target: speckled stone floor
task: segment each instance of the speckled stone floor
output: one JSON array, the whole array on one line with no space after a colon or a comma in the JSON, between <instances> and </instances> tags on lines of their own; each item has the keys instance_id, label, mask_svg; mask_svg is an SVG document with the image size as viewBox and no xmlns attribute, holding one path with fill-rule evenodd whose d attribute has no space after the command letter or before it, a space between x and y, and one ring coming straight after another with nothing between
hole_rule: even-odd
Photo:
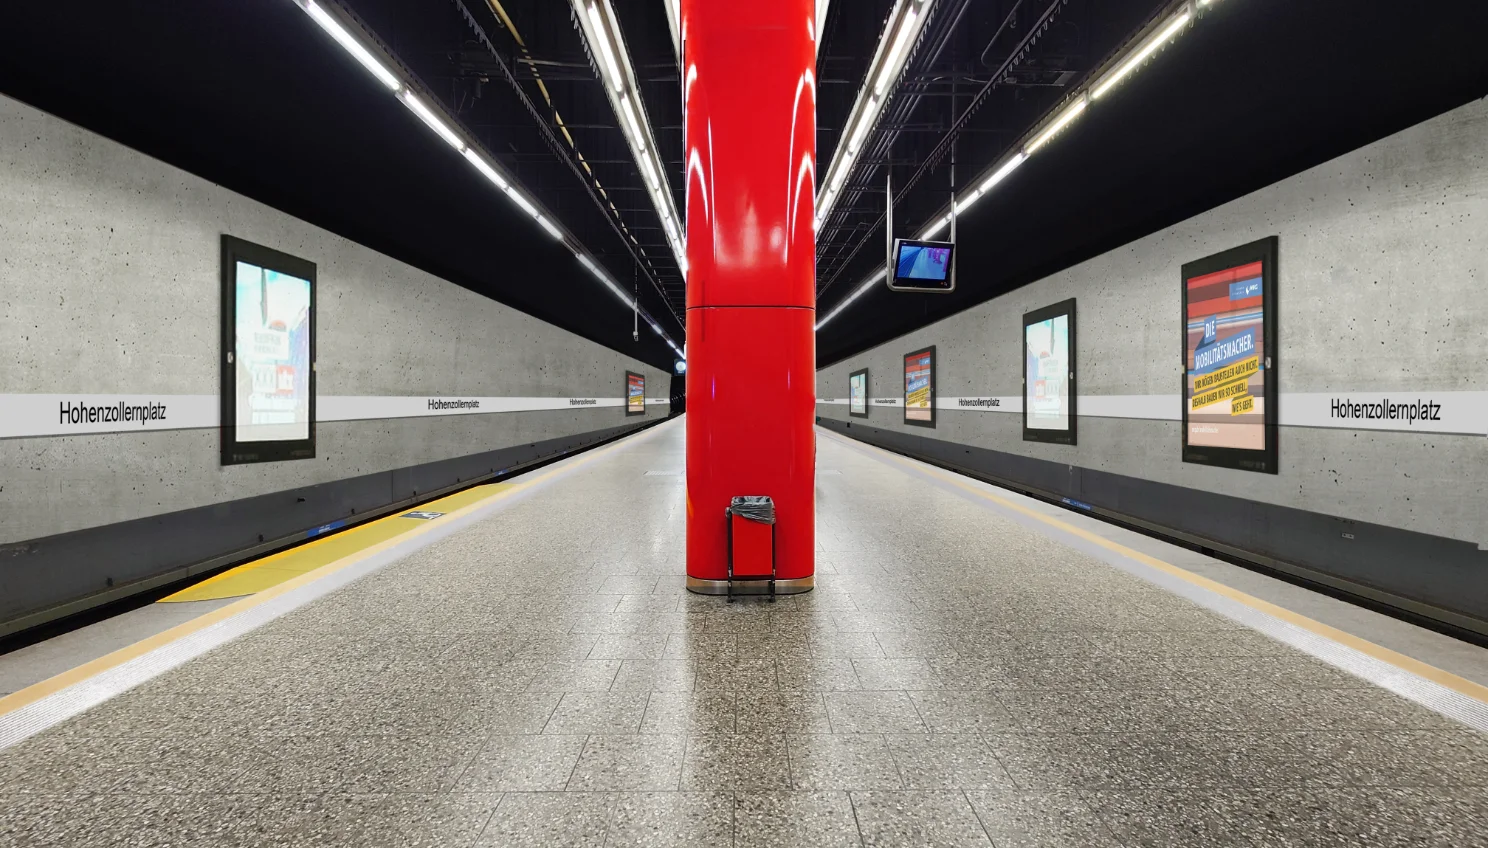
<instances>
[{"instance_id":1,"label":"speckled stone floor","mask_svg":"<svg viewBox=\"0 0 1488 848\"><path fill-rule=\"evenodd\" d=\"M1038 534L882 461L821 438L819 486L819 589L772 605L692 596L683 590L683 484L680 471L683 430L672 424L559 480L482 522L0 754L0 846L90 846L1345 846L1488 845L1488 738Z\"/></svg>"}]
</instances>

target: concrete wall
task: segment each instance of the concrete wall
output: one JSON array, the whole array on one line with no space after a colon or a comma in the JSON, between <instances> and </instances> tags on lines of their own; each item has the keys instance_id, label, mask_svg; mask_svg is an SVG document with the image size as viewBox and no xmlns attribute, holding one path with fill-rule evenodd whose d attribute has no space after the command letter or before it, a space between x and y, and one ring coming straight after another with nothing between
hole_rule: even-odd
<instances>
[{"instance_id":1,"label":"concrete wall","mask_svg":"<svg viewBox=\"0 0 1488 848\"><path fill-rule=\"evenodd\" d=\"M666 398L668 373L597 345L5 97L0 99L0 396L58 394L216 396L219 389L220 236L225 232L317 263L318 396L622 397L625 370L646 374L649 396ZM322 421L317 428L317 456L312 460L226 467L219 465L219 434L214 428L0 439L0 545L257 496L655 419L666 414L666 405L649 406L646 419L626 418L620 407L351 421Z\"/></svg>"},{"instance_id":2,"label":"concrete wall","mask_svg":"<svg viewBox=\"0 0 1488 848\"><path fill-rule=\"evenodd\" d=\"M904 426L901 408L873 408L868 419L850 419L845 404L818 404L819 416L931 438L1468 542L1488 542L1488 404L1488 347L1488 129L1488 104L1480 100L920 330L819 370L817 392L821 398L846 398L849 372L868 367L873 398L902 398L902 355L935 344L939 396L1021 396L1021 315L1071 297L1077 298L1077 357L1081 404L1077 447L1022 441L1021 415L940 408L936 430ZM1146 406L1179 409L1180 267L1187 262L1270 235L1279 235L1280 474L1271 475L1182 463L1180 423L1174 419L1093 417L1099 396L1153 396ZM1384 392L1401 401L1440 392L1467 434L1371 430L1317 420L1303 394ZM982 269L960 267L961 285L976 286ZM835 320L853 321L852 307ZM965 238L977 238L973 219Z\"/></svg>"}]
</instances>

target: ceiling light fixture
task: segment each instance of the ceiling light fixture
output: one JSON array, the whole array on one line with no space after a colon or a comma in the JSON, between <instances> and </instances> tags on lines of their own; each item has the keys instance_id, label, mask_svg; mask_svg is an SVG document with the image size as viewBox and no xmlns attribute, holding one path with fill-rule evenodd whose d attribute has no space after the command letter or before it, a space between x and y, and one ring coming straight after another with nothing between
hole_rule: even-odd
<instances>
[{"instance_id":1,"label":"ceiling light fixture","mask_svg":"<svg viewBox=\"0 0 1488 848\"><path fill-rule=\"evenodd\" d=\"M609 0L571 0L582 36L593 55L617 120L639 170L651 188L652 202L659 218L664 222L669 219L681 220L666 175L665 163L657 150L616 15ZM668 239L673 254L685 278L685 246L680 236ZM672 0L667 0L667 12L674 31L674 44L681 45L676 40L675 28L680 25L679 11Z\"/></svg>"},{"instance_id":2,"label":"ceiling light fixture","mask_svg":"<svg viewBox=\"0 0 1488 848\"><path fill-rule=\"evenodd\" d=\"M392 56L375 54L376 40L365 34L358 36L352 34L355 24L328 10L315 0L295 0L309 17L412 112L445 143L461 153L465 160L487 180L503 191L515 204L556 240L567 243L568 239L553 219L529 199L474 146L469 145L448 118L442 117L435 98L426 98L414 90L414 86L389 69L398 65ZM636 308L636 302L617 286L583 253L575 251L575 255L587 269L630 308ZM650 322L650 315L641 309L642 315ZM662 337L671 345L671 339L662 332Z\"/></svg>"},{"instance_id":3,"label":"ceiling light fixture","mask_svg":"<svg viewBox=\"0 0 1488 848\"><path fill-rule=\"evenodd\" d=\"M304 8L311 18L328 33L349 53L381 83L390 90L395 91L401 86L401 80L379 61L364 47L330 14L313 0L306 0Z\"/></svg>"},{"instance_id":4,"label":"ceiling light fixture","mask_svg":"<svg viewBox=\"0 0 1488 848\"><path fill-rule=\"evenodd\" d=\"M443 140L452 147L463 153L466 146L456 133L427 107L419 97L407 89L403 89L397 95L407 108L411 111Z\"/></svg>"},{"instance_id":5,"label":"ceiling light fixture","mask_svg":"<svg viewBox=\"0 0 1488 848\"><path fill-rule=\"evenodd\" d=\"M1096 99L1101 97L1144 61L1163 44L1175 35L1191 18L1190 12L1185 9L1157 34L1151 38L1134 54L1118 66L1116 70L1107 76L1091 93L1091 98Z\"/></svg>"},{"instance_id":6,"label":"ceiling light fixture","mask_svg":"<svg viewBox=\"0 0 1488 848\"><path fill-rule=\"evenodd\" d=\"M1080 116L1093 100L1097 100L1144 62L1159 48L1180 33L1193 18L1196 6L1207 6L1213 0L1185 0L1172 4L1169 16L1149 30L1149 37L1136 40L1136 45L1107 64L1108 71L1089 77L1097 81L1093 87L1080 92L1049 121L1030 133L1027 141L1015 148L1015 152L992 171L973 193L957 202L956 211L959 215L1001 183L1016 169ZM865 280L815 326L818 330L887 275L885 270L879 270ZM833 188L818 205L818 227L824 222L835 190L844 177L832 171L840 164L836 161L828 171ZM945 214L918 235L921 240L935 238L950 224L950 214ZM850 166L850 157L838 157Z\"/></svg>"},{"instance_id":7,"label":"ceiling light fixture","mask_svg":"<svg viewBox=\"0 0 1488 848\"><path fill-rule=\"evenodd\" d=\"M857 153L890 97L894 82L902 71L909 51L927 19L928 0L897 0L891 12L859 92L848 120L843 126L854 128L847 144L839 144L823 176L822 185L840 186L853 167ZM840 196L833 191L817 197L817 216L824 225Z\"/></svg>"}]
</instances>

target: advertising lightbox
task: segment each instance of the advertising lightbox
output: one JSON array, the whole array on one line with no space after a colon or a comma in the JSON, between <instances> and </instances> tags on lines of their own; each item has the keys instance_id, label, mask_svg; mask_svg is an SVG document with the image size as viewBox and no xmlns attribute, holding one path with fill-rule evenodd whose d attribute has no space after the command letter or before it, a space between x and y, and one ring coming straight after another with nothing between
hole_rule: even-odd
<instances>
[{"instance_id":1,"label":"advertising lightbox","mask_svg":"<svg viewBox=\"0 0 1488 848\"><path fill-rule=\"evenodd\" d=\"M1023 390L1024 439L1074 445L1077 437L1077 419L1075 381L1075 301L1071 299L1024 315L1023 339L1024 371Z\"/></svg>"},{"instance_id":2,"label":"advertising lightbox","mask_svg":"<svg viewBox=\"0 0 1488 848\"><path fill-rule=\"evenodd\" d=\"M851 373L849 380L849 415L857 417L868 418L868 370L864 369Z\"/></svg>"},{"instance_id":3,"label":"advertising lightbox","mask_svg":"<svg viewBox=\"0 0 1488 848\"><path fill-rule=\"evenodd\" d=\"M1269 473L1277 473L1276 315L1275 310L1277 239L1273 236L1182 266L1184 338L1183 417L1183 461Z\"/></svg>"},{"instance_id":4,"label":"advertising lightbox","mask_svg":"<svg viewBox=\"0 0 1488 848\"><path fill-rule=\"evenodd\" d=\"M222 236L223 373L221 397L222 464L238 464L308 458L314 457L315 411L315 264L229 236Z\"/></svg>"},{"instance_id":5,"label":"advertising lightbox","mask_svg":"<svg viewBox=\"0 0 1488 848\"><path fill-rule=\"evenodd\" d=\"M626 416L643 415L645 411L645 375L626 371Z\"/></svg>"},{"instance_id":6,"label":"advertising lightbox","mask_svg":"<svg viewBox=\"0 0 1488 848\"><path fill-rule=\"evenodd\" d=\"M926 348L904 356L904 423L917 426L935 427L935 346Z\"/></svg>"}]
</instances>

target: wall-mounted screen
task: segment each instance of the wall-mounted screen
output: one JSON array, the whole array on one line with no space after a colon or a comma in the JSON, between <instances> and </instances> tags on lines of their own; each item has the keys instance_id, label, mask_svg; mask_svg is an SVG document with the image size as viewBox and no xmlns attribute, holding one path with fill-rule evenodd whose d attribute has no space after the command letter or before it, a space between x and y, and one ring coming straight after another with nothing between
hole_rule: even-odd
<instances>
[{"instance_id":1,"label":"wall-mounted screen","mask_svg":"<svg viewBox=\"0 0 1488 848\"><path fill-rule=\"evenodd\" d=\"M931 346L904 356L904 423L918 426L935 427L935 347Z\"/></svg>"},{"instance_id":2,"label":"wall-mounted screen","mask_svg":"<svg viewBox=\"0 0 1488 848\"><path fill-rule=\"evenodd\" d=\"M1276 306L1277 238L1271 237L1186 264L1182 267L1183 341L1183 461L1270 473L1277 472Z\"/></svg>"},{"instance_id":3,"label":"wall-mounted screen","mask_svg":"<svg viewBox=\"0 0 1488 848\"><path fill-rule=\"evenodd\" d=\"M952 284L951 273L954 244L947 242L916 241L900 239L894 242L894 277L891 283L894 288L933 291L949 291Z\"/></svg>"},{"instance_id":4,"label":"wall-mounted screen","mask_svg":"<svg viewBox=\"0 0 1488 848\"><path fill-rule=\"evenodd\" d=\"M224 235L222 239L223 373L221 399L222 464L238 464L314 457L315 413L315 264L268 248Z\"/></svg>"},{"instance_id":5,"label":"wall-mounted screen","mask_svg":"<svg viewBox=\"0 0 1488 848\"><path fill-rule=\"evenodd\" d=\"M645 411L645 375L626 371L626 415L643 415Z\"/></svg>"},{"instance_id":6,"label":"wall-mounted screen","mask_svg":"<svg viewBox=\"0 0 1488 848\"><path fill-rule=\"evenodd\" d=\"M1075 300L1071 299L1024 315L1024 373L1023 390L1024 440L1076 444L1077 428L1075 366Z\"/></svg>"},{"instance_id":7,"label":"wall-mounted screen","mask_svg":"<svg viewBox=\"0 0 1488 848\"><path fill-rule=\"evenodd\" d=\"M868 417L868 400L869 373L866 368L852 373L849 379L849 415L857 417Z\"/></svg>"}]
</instances>

